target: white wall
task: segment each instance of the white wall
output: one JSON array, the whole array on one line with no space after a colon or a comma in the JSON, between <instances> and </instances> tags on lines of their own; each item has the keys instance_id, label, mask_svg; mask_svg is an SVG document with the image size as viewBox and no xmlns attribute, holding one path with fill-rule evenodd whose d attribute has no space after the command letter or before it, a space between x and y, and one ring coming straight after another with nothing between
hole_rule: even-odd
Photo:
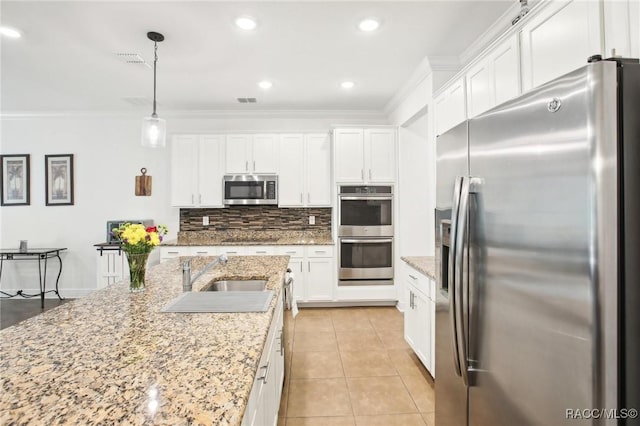
<instances>
[{"instance_id":1,"label":"white wall","mask_svg":"<svg viewBox=\"0 0 640 426\"><path fill-rule=\"evenodd\" d=\"M0 207L0 246L4 248L17 247L20 240L28 240L30 247L67 247L68 251L62 256L64 262L60 285L62 296L77 297L88 293L96 287L96 252L92 244L104 242L106 237L106 221L114 219L151 219L170 227L170 237L175 238L179 223L179 209L169 206L169 149L155 150L141 147L139 139L142 116L114 116L105 118L88 116L11 118L6 116L1 119L0 150L1 154L31 154L31 206ZM330 130L331 124L386 124L386 120L374 117L355 117L296 118L293 113L292 118L284 117L244 118L232 117L206 118L166 117L169 133L207 133L241 131L292 132ZM45 206L44 171L44 154L74 154L75 206ZM5 291L23 289L26 293L36 292L38 275L37 262L5 262L0 288ZM147 174L153 177L152 197L134 197L134 176L139 175L142 167L148 168ZM49 263L48 288L52 288L57 270L57 259Z\"/></svg>"}]
</instances>

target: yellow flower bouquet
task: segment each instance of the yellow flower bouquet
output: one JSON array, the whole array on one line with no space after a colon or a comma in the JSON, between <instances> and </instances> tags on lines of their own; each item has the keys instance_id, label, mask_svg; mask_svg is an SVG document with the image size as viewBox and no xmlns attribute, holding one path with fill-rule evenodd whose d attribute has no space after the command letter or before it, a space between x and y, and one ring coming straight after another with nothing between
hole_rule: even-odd
<instances>
[{"instance_id":1,"label":"yellow flower bouquet","mask_svg":"<svg viewBox=\"0 0 640 426\"><path fill-rule=\"evenodd\" d=\"M149 254L152 250L162 242L163 236L167 234L168 228L163 225L159 225L151 227L146 227L140 224L126 223L112 231L114 235L120 242L121 249L127 254L130 274L130 292L137 292L143 291L145 286L145 279L146 265Z\"/></svg>"}]
</instances>

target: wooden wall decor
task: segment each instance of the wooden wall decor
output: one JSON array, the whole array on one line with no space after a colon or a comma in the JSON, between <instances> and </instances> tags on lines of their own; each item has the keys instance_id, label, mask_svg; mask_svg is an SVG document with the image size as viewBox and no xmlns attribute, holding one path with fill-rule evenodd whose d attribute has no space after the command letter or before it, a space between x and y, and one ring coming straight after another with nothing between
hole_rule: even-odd
<instances>
[{"instance_id":1,"label":"wooden wall decor","mask_svg":"<svg viewBox=\"0 0 640 426\"><path fill-rule=\"evenodd\" d=\"M142 167L141 171L142 175L135 177L135 196L151 196L152 190L152 177L146 175L147 169Z\"/></svg>"}]
</instances>

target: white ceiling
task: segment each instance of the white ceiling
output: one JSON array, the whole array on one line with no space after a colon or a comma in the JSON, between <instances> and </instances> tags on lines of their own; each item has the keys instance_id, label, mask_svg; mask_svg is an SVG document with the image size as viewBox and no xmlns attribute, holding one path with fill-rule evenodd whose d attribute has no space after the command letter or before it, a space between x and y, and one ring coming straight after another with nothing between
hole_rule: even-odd
<instances>
[{"instance_id":1,"label":"white ceiling","mask_svg":"<svg viewBox=\"0 0 640 426\"><path fill-rule=\"evenodd\" d=\"M123 99L129 97L152 98L152 70L142 65L125 64L116 58L115 52L138 53L149 63L153 63L153 43L145 37L148 31L159 31L167 37L158 47L158 109L178 111L235 110L348 110L381 111L406 82L425 56L458 56L517 0L477 1L421 1L355 2L267 1L253 2L231 1L109 1L4 1L0 2L0 23L22 30L23 38L16 40L1 38L1 111L109 111L146 110L151 106L134 106ZM234 27L233 19L242 13L258 18L258 28L252 32L245 32ZM369 16L379 17L383 23L376 33L361 33L356 26L359 20ZM259 89L256 83L265 78L275 83L269 91ZM348 92L340 88L339 83L346 79L356 81L356 86ZM257 97L257 104L239 104L236 97Z\"/></svg>"}]
</instances>

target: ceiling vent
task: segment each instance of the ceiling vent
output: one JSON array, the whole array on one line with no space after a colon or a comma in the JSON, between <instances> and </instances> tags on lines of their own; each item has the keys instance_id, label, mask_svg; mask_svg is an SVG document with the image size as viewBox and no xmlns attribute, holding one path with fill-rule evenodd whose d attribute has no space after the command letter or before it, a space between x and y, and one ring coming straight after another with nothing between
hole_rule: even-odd
<instances>
[{"instance_id":1,"label":"ceiling vent","mask_svg":"<svg viewBox=\"0 0 640 426\"><path fill-rule=\"evenodd\" d=\"M115 53L115 55L121 62L129 64L134 64L143 65L151 69L151 65L147 63L143 57L139 54L135 53Z\"/></svg>"},{"instance_id":2,"label":"ceiling vent","mask_svg":"<svg viewBox=\"0 0 640 426\"><path fill-rule=\"evenodd\" d=\"M255 98L237 98L237 101L240 103L256 103L257 101L257 99Z\"/></svg>"}]
</instances>

